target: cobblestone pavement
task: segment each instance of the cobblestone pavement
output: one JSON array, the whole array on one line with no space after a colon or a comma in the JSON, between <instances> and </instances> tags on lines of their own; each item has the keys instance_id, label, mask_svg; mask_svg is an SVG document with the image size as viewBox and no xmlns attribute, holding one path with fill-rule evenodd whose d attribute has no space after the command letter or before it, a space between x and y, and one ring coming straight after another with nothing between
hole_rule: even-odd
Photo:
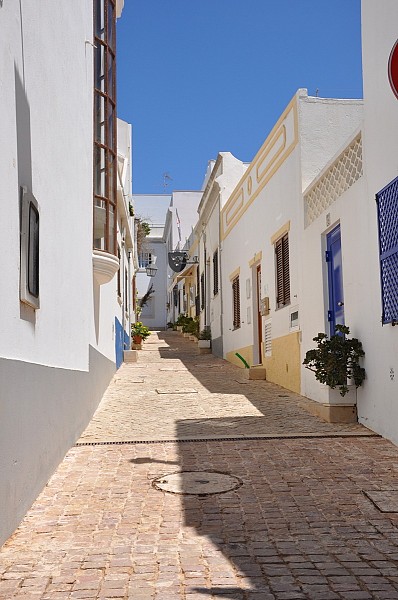
<instances>
[{"instance_id":1,"label":"cobblestone pavement","mask_svg":"<svg viewBox=\"0 0 398 600\"><path fill-rule=\"evenodd\" d=\"M382 438L360 435L361 427L344 428L340 437L338 425L329 430L299 407L301 399L274 386L267 391L267 402L261 403L257 384L238 396L243 416L266 422L264 431L279 432L271 404L276 403L275 415L280 414L282 401L290 414L303 428L307 418L311 425L304 438L287 438L287 424L280 438L247 439L234 433L235 439L185 440L140 442L133 428L140 422L149 436L155 423L146 405L154 401L153 410L159 410L159 400L151 390L154 386L195 387L210 404L212 393L225 395L227 403L234 401L235 384L229 385L239 372L218 360L212 363L211 357L189 358L188 345L185 353L175 352L185 366L205 363L208 368L195 368L199 383L182 374L158 370L181 362L161 362L156 349L143 351L139 367L147 370L148 397L142 393L136 406L132 403L133 383L138 368L125 366L116 377L98 414L80 441L96 436L97 442L72 448L14 535L0 550L0 600L122 599L127 600L216 600L220 597L239 600L350 599L398 599L398 513L380 511L363 492L375 490L398 490L398 448ZM154 489L153 480L179 471L207 471L233 474L243 485L225 493L205 495L172 494ZM122 379L130 388L127 412L133 411L134 421L128 421L126 411L118 410L128 436L135 435L136 443L101 445L101 436L117 435L116 388L122 388ZM196 406L191 396L186 404L181 397L176 419L187 426L183 435L200 434L196 424L185 423L214 415L210 408ZM165 393L167 411L162 407L156 431L171 435L171 418L166 413L173 404ZM219 398L216 419L239 420L242 414L223 414ZM249 413L251 398L256 398L254 415ZM246 425L239 425L237 433L246 432ZM163 379L151 382L152 372ZM106 429L107 414L114 415ZM213 377L223 371L221 382ZM109 400L115 410L105 408Z\"/></svg>"},{"instance_id":2,"label":"cobblestone pavement","mask_svg":"<svg viewBox=\"0 0 398 600\"><path fill-rule=\"evenodd\" d=\"M301 396L265 381L250 381L245 378L245 370L208 354L198 356L195 344L177 332L153 334L140 353L138 363L124 364L114 378L89 426L82 436L80 442L142 440L205 439L225 437L237 437L258 436L350 434L369 435L369 430L357 424L336 425L324 422L309 413L305 408L310 402Z\"/></svg>"}]
</instances>

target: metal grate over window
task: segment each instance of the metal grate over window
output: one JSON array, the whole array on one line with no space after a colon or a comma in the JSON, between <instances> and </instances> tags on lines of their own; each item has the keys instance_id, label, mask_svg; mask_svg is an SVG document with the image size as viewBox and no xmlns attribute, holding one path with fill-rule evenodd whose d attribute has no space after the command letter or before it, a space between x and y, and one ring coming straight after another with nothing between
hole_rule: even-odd
<instances>
[{"instance_id":1,"label":"metal grate over window","mask_svg":"<svg viewBox=\"0 0 398 600\"><path fill-rule=\"evenodd\" d=\"M380 264L382 307L382 323L385 324L398 322L398 177L376 195L376 199L378 216L379 240Z\"/></svg>"},{"instance_id":2,"label":"metal grate over window","mask_svg":"<svg viewBox=\"0 0 398 600\"><path fill-rule=\"evenodd\" d=\"M234 329L239 328L241 324L240 313L240 287L239 276L232 281L233 308L233 325Z\"/></svg>"}]
</instances>

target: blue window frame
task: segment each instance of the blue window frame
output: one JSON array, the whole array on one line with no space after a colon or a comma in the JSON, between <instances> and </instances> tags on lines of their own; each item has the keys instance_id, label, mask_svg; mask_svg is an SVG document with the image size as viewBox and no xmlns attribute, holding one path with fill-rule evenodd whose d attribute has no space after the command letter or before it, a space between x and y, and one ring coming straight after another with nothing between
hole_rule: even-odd
<instances>
[{"instance_id":1,"label":"blue window frame","mask_svg":"<svg viewBox=\"0 0 398 600\"><path fill-rule=\"evenodd\" d=\"M398 322L398 177L376 194L376 198L378 218L380 263L381 288L382 302L382 323L385 324Z\"/></svg>"}]
</instances>

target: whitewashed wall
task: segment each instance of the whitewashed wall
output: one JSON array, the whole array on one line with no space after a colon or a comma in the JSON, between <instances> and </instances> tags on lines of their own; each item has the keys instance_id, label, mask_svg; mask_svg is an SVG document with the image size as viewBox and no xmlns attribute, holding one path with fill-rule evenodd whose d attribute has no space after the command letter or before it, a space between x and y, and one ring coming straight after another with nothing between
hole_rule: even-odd
<instances>
[{"instance_id":1,"label":"whitewashed wall","mask_svg":"<svg viewBox=\"0 0 398 600\"><path fill-rule=\"evenodd\" d=\"M363 331L366 323L366 337L365 341L367 377L366 385L358 396L359 420L373 429L398 444L398 328L390 325L381 326L381 300L377 226L375 194L379 191L398 175L398 102L390 87L387 70L389 55L398 37L398 4L393 0L384 0L379 6L369 0L362 0L362 20L363 74L365 111L363 140L364 146L364 165L367 183L366 197L362 200L363 207L368 213L369 226L366 239L367 261L366 274L362 282L364 293L362 297L366 308L364 316ZM394 376L390 378L392 368Z\"/></svg>"},{"instance_id":2,"label":"whitewashed wall","mask_svg":"<svg viewBox=\"0 0 398 600\"><path fill-rule=\"evenodd\" d=\"M2 508L0 523L0 543L11 534L56 467L87 425L114 371L114 349L111 345L114 305L103 297L101 305L102 327L98 317L97 340L93 332L96 308L93 281L92 252L92 194L93 94L92 1L74 0L63 2L25 0L0 3L0 110L2 117L2 142L0 146L0 196L7 209L7 217L0 222L0 252L6 259L0 284L0 379L1 401L0 438L0 504ZM19 302L19 187L25 185L31 189L39 205L40 215L40 308L35 311Z\"/></svg>"}]
</instances>

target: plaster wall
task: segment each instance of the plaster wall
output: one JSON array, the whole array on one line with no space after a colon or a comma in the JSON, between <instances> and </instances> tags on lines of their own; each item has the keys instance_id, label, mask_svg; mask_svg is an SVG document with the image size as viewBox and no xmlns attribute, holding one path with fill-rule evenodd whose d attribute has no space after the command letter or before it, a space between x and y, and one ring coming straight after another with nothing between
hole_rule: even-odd
<instances>
[{"instance_id":1,"label":"plaster wall","mask_svg":"<svg viewBox=\"0 0 398 600\"><path fill-rule=\"evenodd\" d=\"M299 98L298 107L300 132L302 183L302 191L306 188L320 172L328 162L340 149L347 139L361 124L363 117L363 101L347 99L327 99L315 97L310 97L306 94L306 90L299 90Z\"/></svg>"},{"instance_id":2,"label":"plaster wall","mask_svg":"<svg viewBox=\"0 0 398 600\"><path fill-rule=\"evenodd\" d=\"M48 0L38 3L31 0L23 3L7 2L0 7L1 46L0 73L1 82L0 105L3 127L2 139L8 141L0 146L0 196L7 199L7 220L1 228L0 251L8 259L4 262L0 290L2 301L0 355L13 359L77 370L87 370L92 293L91 233L92 227L92 47L84 42L92 37L92 9L91 2L76 0L66 3L53 3ZM29 186L38 202L40 213L40 309L36 311L19 302L19 190L22 185Z\"/></svg>"},{"instance_id":3,"label":"plaster wall","mask_svg":"<svg viewBox=\"0 0 398 600\"><path fill-rule=\"evenodd\" d=\"M136 275L136 283L139 298L142 298L152 284L155 291L148 305L144 307L140 319L145 325L152 329L165 329L167 325L166 305L167 301L167 250L166 245L162 238L154 238L148 237L148 246L153 252L157 256L156 265L158 269L154 277L149 277L144 270L139 270Z\"/></svg>"},{"instance_id":4,"label":"plaster wall","mask_svg":"<svg viewBox=\"0 0 398 600\"><path fill-rule=\"evenodd\" d=\"M90 346L89 353L89 368L87 372L43 366L27 362L0 358L0 383L2 404L0 438L0 502L1 508L0 531L0 545L11 535L62 459L65 453L77 440L92 416L115 370L114 364Z\"/></svg>"},{"instance_id":5,"label":"plaster wall","mask_svg":"<svg viewBox=\"0 0 398 600\"><path fill-rule=\"evenodd\" d=\"M388 62L391 50L397 40L398 4L393 0L385 0L380 7L369 0L362 0L362 44L364 99L365 104L363 141L364 147L364 166L366 174L367 188L362 200L368 213L369 223L368 235L366 243L367 253L367 263L364 284L369 306L365 331L361 334L364 339L367 375L366 386L359 390L358 397L359 421L398 444L398 429L395 425L398 421L398 328L390 325L381 325L381 301L377 222L375 194L379 191L398 175L398 141L396 133L398 129L398 100L391 90L388 78Z\"/></svg>"}]
</instances>

